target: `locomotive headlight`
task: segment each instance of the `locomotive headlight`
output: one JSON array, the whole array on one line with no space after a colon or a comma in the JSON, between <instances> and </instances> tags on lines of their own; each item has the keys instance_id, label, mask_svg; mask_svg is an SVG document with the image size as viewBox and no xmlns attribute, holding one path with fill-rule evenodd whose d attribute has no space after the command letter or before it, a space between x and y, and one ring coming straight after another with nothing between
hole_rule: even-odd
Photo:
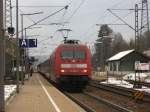
<instances>
[{"instance_id":1,"label":"locomotive headlight","mask_svg":"<svg viewBox=\"0 0 150 112\"><path fill-rule=\"evenodd\" d=\"M83 70L84 73L88 72L86 71L88 70Z\"/></svg>"},{"instance_id":2,"label":"locomotive headlight","mask_svg":"<svg viewBox=\"0 0 150 112\"><path fill-rule=\"evenodd\" d=\"M66 72L64 71L66 70L61 70L62 73Z\"/></svg>"}]
</instances>

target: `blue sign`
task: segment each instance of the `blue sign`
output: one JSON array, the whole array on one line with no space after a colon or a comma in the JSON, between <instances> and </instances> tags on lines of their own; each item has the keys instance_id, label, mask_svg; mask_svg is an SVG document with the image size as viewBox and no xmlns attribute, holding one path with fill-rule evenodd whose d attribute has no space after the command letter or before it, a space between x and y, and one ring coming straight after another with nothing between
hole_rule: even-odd
<instances>
[{"instance_id":1,"label":"blue sign","mask_svg":"<svg viewBox=\"0 0 150 112\"><path fill-rule=\"evenodd\" d=\"M37 47L37 39L19 39L19 47L23 48L27 48L30 47L28 48Z\"/></svg>"},{"instance_id":2,"label":"blue sign","mask_svg":"<svg viewBox=\"0 0 150 112\"><path fill-rule=\"evenodd\" d=\"M29 44L28 42L29 47L37 47L37 39L29 39Z\"/></svg>"}]
</instances>

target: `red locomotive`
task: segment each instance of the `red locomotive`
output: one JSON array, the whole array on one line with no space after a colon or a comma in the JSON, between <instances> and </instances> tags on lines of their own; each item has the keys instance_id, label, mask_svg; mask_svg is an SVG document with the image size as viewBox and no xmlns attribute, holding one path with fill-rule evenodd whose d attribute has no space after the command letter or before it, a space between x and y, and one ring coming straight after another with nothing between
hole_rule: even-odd
<instances>
[{"instance_id":1,"label":"red locomotive","mask_svg":"<svg viewBox=\"0 0 150 112\"><path fill-rule=\"evenodd\" d=\"M48 60L41 64L39 64L38 68L40 72L44 72L45 76L50 79L59 84L73 84L84 87L88 82L91 78L92 67L91 66L91 56L90 51L86 45L81 44L76 40L67 40L63 42L65 43L59 45L52 54Z\"/></svg>"}]
</instances>

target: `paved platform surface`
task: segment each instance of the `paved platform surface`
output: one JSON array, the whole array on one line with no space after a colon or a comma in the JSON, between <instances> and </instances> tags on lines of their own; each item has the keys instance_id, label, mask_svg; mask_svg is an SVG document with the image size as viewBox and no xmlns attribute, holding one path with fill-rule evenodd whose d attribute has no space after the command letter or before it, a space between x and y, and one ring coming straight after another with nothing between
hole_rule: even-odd
<instances>
[{"instance_id":1,"label":"paved platform surface","mask_svg":"<svg viewBox=\"0 0 150 112\"><path fill-rule=\"evenodd\" d=\"M58 90L54 87L48 82L40 75L38 73L34 73L32 77L27 81L26 80L25 84L20 91L20 93L15 96L13 100L9 102L9 103L6 107L6 112L85 112L83 109L69 99L65 96Z\"/></svg>"}]
</instances>

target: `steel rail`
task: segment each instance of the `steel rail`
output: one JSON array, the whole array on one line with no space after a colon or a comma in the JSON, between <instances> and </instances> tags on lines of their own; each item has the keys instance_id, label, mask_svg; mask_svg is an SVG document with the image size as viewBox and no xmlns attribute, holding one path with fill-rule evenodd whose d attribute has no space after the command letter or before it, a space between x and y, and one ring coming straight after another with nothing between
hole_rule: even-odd
<instances>
[{"instance_id":1,"label":"steel rail","mask_svg":"<svg viewBox=\"0 0 150 112\"><path fill-rule=\"evenodd\" d=\"M84 94L87 95L92 98L98 100L96 101L102 102L107 105L108 105L116 110L123 112L134 112L128 109L113 103L107 100L94 95L84 91Z\"/></svg>"},{"instance_id":2,"label":"steel rail","mask_svg":"<svg viewBox=\"0 0 150 112\"><path fill-rule=\"evenodd\" d=\"M110 85L111 84L107 85L109 84L104 84L96 82L92 82L94 81L90 82L89 86L95 87L101 89L112 92L116 94L117 94L129 97L133 97L133 94L135 90L130 88L126 88L118 86ZM144 93L144 97L142 101L149 102L150 102L150 94L149 94L145 92Z\"/></svg>"},{"instance_id":3,"label":"steel rail","mask_svg":"<svg viewBox=\"0 0 150 112\"><path fill-rule=\"evenodd\" d=\"M97 112L95 110L83 103L76 98L69 94L70 93L64 92L65 95L75 102L88 112Z\"/></svg>"},{"instance_id":4,"label":"steel rail","mask_svg":"<svg viewBox=\"0 0 150 112\"><path fill-rule=\"evenodd\" d=\"M144 82L137 81L139 82L136 82L143 86L150 87L150 83ZM134 84L135 81L131 80L125 80L128 82L132 84Z\"/></svg>"},{"instance_id":5,"label":"steel rail","mask_svg":"<svg viewBox=\"0 0 150 112\"><path fill-rule=\"evenodd\" d=\"M111 102L102 98L98 97L87 92L83 91L81 94L85 95L91 98L100 102L101 102L107 106L112 108L118 111L125 112L134 112L123 107L116 104L114 104ZM96 110L95 110L89 106L82 102L78 99L76 98L72 95L71 94L71 93L66 92L62 91L59 87L58 89L73 101L83 108L85 111L90 112L96 112ZM40 73L43 77L47 79L43 74L44 73ZM54 83L50 81L50 83L51 83L57 88L55 84Z\"/></svg>"}]
</instances>

